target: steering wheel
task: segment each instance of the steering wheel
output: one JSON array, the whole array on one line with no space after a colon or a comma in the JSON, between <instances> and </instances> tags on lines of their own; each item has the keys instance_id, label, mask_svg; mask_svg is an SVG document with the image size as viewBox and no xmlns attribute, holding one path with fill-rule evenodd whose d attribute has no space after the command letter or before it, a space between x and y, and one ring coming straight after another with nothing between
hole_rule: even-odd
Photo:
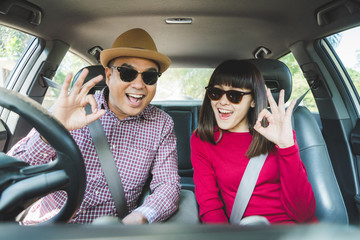
<instances>
[{"instance_id":1,"label":"steering wheel","mask_svg":"<svg viewBox=\"0 0 360 240\"><path fill-rule=\"evenodd\" d=\"M38 131L49 143L56 151L57 155L56 159L46 164L34 166L30 166L26 163L13 157L8 156L4 153L0 153L0 221L15 221L16 216L27 207L41 197L53 192L60 190L66 191L67 196L67 200L65 204L57 215L47 222L68 222L80 206L84 195L86 184L86 175L84 162L80 150L69 132L38 103L33 100L18 93L8 90L4 88L0 88L0 106L8 109L16 113L22 117Z\"/></svg>"}]
</instances>

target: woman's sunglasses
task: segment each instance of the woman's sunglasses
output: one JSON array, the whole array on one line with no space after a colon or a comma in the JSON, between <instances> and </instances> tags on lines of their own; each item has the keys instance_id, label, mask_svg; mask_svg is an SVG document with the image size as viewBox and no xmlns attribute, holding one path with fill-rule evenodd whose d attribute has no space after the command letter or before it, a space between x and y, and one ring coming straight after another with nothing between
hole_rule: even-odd
<instances>
[{"instance_id":1,"label":"woman's sunglasses","mask_svg":"<svg viewBox=\"0 0 360 240\"><path fill-rule=\"evenodd\" d=\"M120 73L120 77L122 81L126 82L130 82L134 80L138 75L139 74L141 74L143 80L146 85L152 85L156 83L161 74L155 71L147 71L141 72L134 69L122 66L118 67L117 66L113 66L110 68L116 69Z\"/></svg>"},{"instance_id":2,"label":"woman's sunglasses","mask_svg":"<svg viewBox=\"0 0 360 240\"><path fill-rule=\"evenodd\" d=\"M243 92L235 90L231 90L225 91L219 88L213 87L208 87L205 87L207 95L210 99L214 101L219 100L225 93L227 98L231 103L235 104L239 104L241 101L244 95L247 95L253 93L251 92Z\"/></svg>"}]
</instances>

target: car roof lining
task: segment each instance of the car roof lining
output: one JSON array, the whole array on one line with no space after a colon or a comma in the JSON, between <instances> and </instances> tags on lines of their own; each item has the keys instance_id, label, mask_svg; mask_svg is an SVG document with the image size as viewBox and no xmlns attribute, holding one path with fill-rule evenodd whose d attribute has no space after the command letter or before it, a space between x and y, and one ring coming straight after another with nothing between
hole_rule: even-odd
<instances>
[{"instance_id":1,"label":"car roof lining","mask_svg":"<svg viewBox=\"0 0 360 240\"><path fill-rule=\"evenodd\" d=\"M241 1L235 0L218 1L214 0L207 0L205 5L203 0L170 1L165 4L160 0L147 1L141 0L125 1L109 0L105 1L91 0L84 1L78 0L46 1L38 0L28 0L41 9L43 18L40 26L35 26L25 22L20 25L20 29L48 40L60 39L70 45L72 51L93 63L97 62L87 53L90 48L98 45L105 49L111 47L113 40L121 33L131 28L139 27L148 31L155 40L159 51L169 56L173 61L175 67L214 67L221 61L231 58L253 58L253 52L261 46L268 48L273 53L266 57L274 58L279 57L289 50L289 46L300 40L308 41L341 29L342 25L342 20L320 27L318 26L316 12L322 6L327 4L330 0L320 0L315 2L311 0L295 1L289 1L275 0L270 2L266 0L245 0ZM188 17L193 19L193 24L166 24L165 19L170 17ZM10 26L14 18L0 14L0 21L8 21ZM358 19L358 14L348 17ZM349 23L348 18L344 23Z\"/></svg>"}]
</instances>

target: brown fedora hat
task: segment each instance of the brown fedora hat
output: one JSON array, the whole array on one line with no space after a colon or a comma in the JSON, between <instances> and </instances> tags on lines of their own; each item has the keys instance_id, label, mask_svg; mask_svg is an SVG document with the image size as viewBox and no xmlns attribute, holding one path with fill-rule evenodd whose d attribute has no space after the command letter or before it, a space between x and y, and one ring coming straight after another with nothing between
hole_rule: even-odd
<instances>
[{"instance_id":1,"label":"brown fedora hat","mask_svg":"<svg viewBox=\"0 0 360 240\"><path fill-rule=\"evenodd\" d=\"M166 56L158 52L155 44L151 36L144 30L139 28L135 28L127 31L121 34L114 42L111 48L103 50L100 54L100 60L102 65L106 68L110 61L118 57L136 57L148 59L152 60L160 65L159 73L162 73L168 68L172 61Z\"/></svg>"}]
</instances>

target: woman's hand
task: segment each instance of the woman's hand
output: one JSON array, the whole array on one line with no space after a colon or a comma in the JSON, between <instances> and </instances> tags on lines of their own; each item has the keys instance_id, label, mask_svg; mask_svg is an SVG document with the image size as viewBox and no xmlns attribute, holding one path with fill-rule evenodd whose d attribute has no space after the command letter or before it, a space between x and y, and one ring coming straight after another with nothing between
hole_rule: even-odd
<instances>
[{"instance_id":1,"label":"woman's hand","mask_svg":"<svg viewBox=\"0 0 360 240\"><path fill-rule=\"evenodd\" d=\"M83 85L84 80L88 73L88 69L84 69L81 73L78 79L69 93L68 91L72 77L70 73L66 77L59 96L54 106L52 114L56 118L62 123L67 130L72 130L81 128L98 119L105 114L105 110L97 110L97 104L93 96L94 95L88 95L89 90L94 86L100 81L102 80L102 76L98 76L92 79ZM92 109L92 114L87 115L84 107L88 104L90 104Z\"/></svg>"},{"instance_id":2,"label":"woman's hand","mask_svg":"<svg viewBox=\"0 0 360 240\"><path fill-rule=\"evenodd\" d=\"M270 141L277 145L280 148L286 148L294 145L293 133L292 129L291 120L292 112L296 102L294 99L285 111L284 96L284 90L281 90L279 96L279 101L278 106L276 103L271 93L270 89L267 89L267 96L271 111L264 109L259 113L257 121L254 127L254 129ZM266 118L268 122L268 126L264 128L261 124L262 118Z\"/></svg>"}]
</instances>

